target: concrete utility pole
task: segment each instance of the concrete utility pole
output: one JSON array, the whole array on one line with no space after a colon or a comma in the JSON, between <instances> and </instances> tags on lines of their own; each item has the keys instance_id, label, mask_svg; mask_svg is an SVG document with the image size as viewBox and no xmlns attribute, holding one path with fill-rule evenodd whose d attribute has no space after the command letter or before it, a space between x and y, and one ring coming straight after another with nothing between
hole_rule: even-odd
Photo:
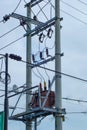
<instances>
[{"instance_id":1,"label":"concrete utility pole","mask_svg":"<svg viewBox=\"0 0 87 130\"><path fill-rule=\"evenodd\" d=\"M31 35L27 35L27 39L25 40L27 40L26 47L26 61L30 63L31 63ZM31 88L32 81L32 77L31 68L29 64L26 64L26 82L27 88ZM29 112L29 108L30 108L29 104L31 100L31 95L28 94L28 91L26 94L26 112ZM30 4L25 5L27 6L27 17L30 18L31 18L31 8ZM28 121L26 123L26 130L31 130L32 128L31 127L31 123L32 122ZM27 27L27 32L30 31L31 27L31 23L29 21Z\"/></svg>"},{"instance_id":2,"label":"concrete utility pole","mask_svg":"<svg viewBox=\"0 0 87 130\"><path fill-rule=\"evenodd\" d=\"M55 0L55 16L57 19L55 23L55 71L61 72L61 56L58 54L61 54L61 50L60 37L60 0ZM61 89L61 74L55 73L56 78L55 81L55 106L56 108L61 110L62 108L62 103L61 98L62 100L62 96L61 92L62 94ZM60 114L56 114L55 117L55 130L62 130L62 122L61 115Z\"/></svg>"}]
</instances>

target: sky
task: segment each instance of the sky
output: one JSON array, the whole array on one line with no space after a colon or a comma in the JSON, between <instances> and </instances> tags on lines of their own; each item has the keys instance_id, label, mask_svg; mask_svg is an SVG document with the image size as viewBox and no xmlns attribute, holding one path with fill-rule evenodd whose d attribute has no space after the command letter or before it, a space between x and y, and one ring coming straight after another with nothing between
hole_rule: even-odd
<instances>
[{"instance_id":1,"label":"sky","mask_svg":"<svg viewBox=\"0 0 87 130\"><path fill-rule=\"evenodd\" d=\"M87 71L86 73L87 67L87 33L87 0L60 0L60 6L61 10L60 11L61 17L63 17L63 21L61 21L61 27L62 25L61 34L61 54L63 51L64 55L61 59L62 64L61 66L62 70L61 70L63 73L78 77L87 80ZM81 100L86 101L87 101L87 82L86 82L72 78L62 75L62 97L64 98L80 100L78 103L78 101L62 100L62 106L66 109L65 122L63 122L63 130L78 130L76 129L83 130L81 129L86 130L87 128L87 124L86 122L87 118L87 114L83 112L87 112L87 103L85 102L81 102ZM6 54L4 53L20 55L23 59L24 60L26 60L26 37L18 41L3 49L1 49L2 48L8 44L23 36L26 32L22 26L19 27L13 31L3 36L2 35L20 24L19 20L12 18L10 18L6 23L1 22L0 25L0 54ZM9 86L9 91L12 90L12 87L15 83L18 87L26 83L26 64L22 63L9 59L9 73L11 77L11 83L7 86ZM35 54L35 58L38 62L40 61L39 54L40 51L43 51L43 56L44 54L45 60L47 58L45 52L46 47L50 48L49 49L50 56L54 56L54 47L55 49L54 40L54 26L52 26L53 34L51 39L50 39L46 36L47 34L47 30L42 32L46 35L45 36L43 43L38 42L39 36L37 35L32 38L32 54ZM24 1L22 0L18 8L16 9L17 6L19 2L19 0L14 0L16 1L9 0L9 2L5 1L6 0L1 0L0 7L0 22L3 18L3 16L10 14L15 10L15 14L16 13L26 16L26 8L24 8L25 2L29 2L29 0ZM36 14L39 21L44 22L54 17L54 2L55 1L51 0L53 7L52 5L51 7L49 3L44 9L43 7L43 12L39 11L41 6L42 8L48 1L49 0L44 0L41 4L37 6L32 9L32 17ZM52 80L52 77L55 75L51 72L45 71L46 70L38 69L38 70L35 68L32 73L32 86L39 84L41 81L42 85L45 79L48 83L48 79ZM43 129L41 130L48 129L52 130L55 128L54 124L55 121L53 116L49 116L47 119L47 117L43 120L42 121L38 127L38 130ZM14 130L18 128L20 130L25 130L25 126L26 125L21 122L20 123L16 121L9 121L9 130ZM22 109L17 108L14 114L22 112L25 108L25 95L24 93L21 97L17 107L21 107ZM18 98L19 97L14 97L16 98L11 98L9 101L9 106L14 106ZM54 61L53 61L46 64L45 67L50 67L48 68L54 69ZM4 65L4 61L3 59L3 63L1 59L0 64L0 72L4 71L5 66ZM0 99L0 104L4 104L4 97L3 97L1 98ZM4 89L4 85L1 81L0 84L0 89ZM0 111L3 111L3 105L0 106ZM5 94L1 90L0 95ZM53 84L52 88L54 91L54 85L56 84ZM11 114L12 110L11 111L10 109L9 114ZM34 130L34 127L32 123L32 127ZM33 24L32 29L35 27Z\"/></svg>"}]
</instances>

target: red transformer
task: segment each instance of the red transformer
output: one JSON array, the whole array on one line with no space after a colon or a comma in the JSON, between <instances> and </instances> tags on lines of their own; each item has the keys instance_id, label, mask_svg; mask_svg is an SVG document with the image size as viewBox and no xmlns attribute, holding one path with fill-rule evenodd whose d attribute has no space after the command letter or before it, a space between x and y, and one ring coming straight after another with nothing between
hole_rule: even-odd
<instances>
[{"instance_id":1,"label":"red transformer","mask_svg":"<svg viewBox=\"0 0 87 130\"><path fill-rule=\"evenodd\" d=\"M44 107L48 108L52 108L55 104L55 95L54 91L50 91L49 95L48 96L45 104ZM32 105L31 104L32 108L40 107L39 104L39 93L37 92L33 95L31 103ZM41 107L43 103L46 98L46 96L48 92L48 90L43 90L45 91L41 91L40 93L41 97L40 95L41 99Z\"/></svg>"}]
</instances>

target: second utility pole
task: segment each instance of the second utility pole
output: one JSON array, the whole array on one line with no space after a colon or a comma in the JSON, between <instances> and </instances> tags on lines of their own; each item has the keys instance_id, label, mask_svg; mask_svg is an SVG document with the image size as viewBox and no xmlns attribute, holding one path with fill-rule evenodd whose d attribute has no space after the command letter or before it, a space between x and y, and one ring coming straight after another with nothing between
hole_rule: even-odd
<instances>
[{"instance_id":1,"label":"second utility pole","mask_svg":"<svg viewBox=\"0 0 87 130\"><path fill-rule=\"evenodd\" d=\"M26 42L27 40L26 45L26 61L29 63L31 63L31 35L27 35L27 37ZM29 64L26 64L26 84L27 88L31 88L32 84L32 75L31 68ZM30 91L26 93L26 112L29 112L30 106L29 106L31 99L31 95L28 94ZM27 9L27 17L30 18L31 18L31 5L29 4L26 5ZM31 130L32 128L31 122L29 121L27 121L26 124L26 130ZM29 22L28 21L27 28L27 32L30 31L31 27L31 23Z\"/></svg>"},{"instance_id":2,"label":"second utility pole","mask_svg":"<svg viewBox=\"0 0 87 130\"><path fill-rule=\"evenodd\" d=\"M60 0L55 0L55 15L56 19L55 26L55 71L60 72L61 72L61 55L60 57L61 51L60 36ZM62 109L62 99L61 101L62 97L61 82L61 74L55 73L55 79L56 77L55 82L55 107L60 110ZM56 114L55 117L55 130L62 130L62 123L61 114Z\"/></svg>"}]
</instances>

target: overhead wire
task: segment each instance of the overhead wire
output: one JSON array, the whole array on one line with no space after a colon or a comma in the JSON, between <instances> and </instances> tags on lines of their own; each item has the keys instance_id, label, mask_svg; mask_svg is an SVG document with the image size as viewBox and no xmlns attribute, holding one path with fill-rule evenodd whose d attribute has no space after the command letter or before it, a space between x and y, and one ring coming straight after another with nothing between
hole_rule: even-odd
<instances>
[{"instance_id":1,"label":"overhead wire","mask_svg":"<svg viewBox=\"0 0 87 130\"><path fill-rule=\"evenodd\" d=\"M47 6L48 3L49 5L49 2L47 3L42 7L41 8L38 2L38 7L40 8L39 12L35 15L37 16L41 11L47 20L49 19L47 17L43 10L43 8Z\"/></svg>"},{"instance_id":2,"label":"overhead wire","mask_svg":"<svg viewBox=\"0 0 87 130\"><path fill-rule=\"evenodd\" d=\"M9 43L1 48L0 47L0 51L1 51L6 48L10 46L16 42L24 38L24 36L21 37Z\"/></svg>"},{"instance_id":3,"label":"overhead wire","mask_svg":"<svg viewBox=\"0 0 87 130\"><path fill-rule=\"evenodd\" d=\"M36 77L38 77L42 83L42 79L33 69L32 71Z\"/></svg>"},{"instance_id":4,"label":"overhead wire","mask_svg":"<svg viewBox=\"0 0 87 130\"><path fill-rule=\"evenodd\" d=\"M87 100L81 100L77 99L69 98L66 97L65 99L65 97L61 99L70 101L83 103L87 103Z\"/></svg>"},{"instance_id":5,"label":"overhead wire","mask_svg":"<svg viewBox=\"0 0 87 130\"><path fill-rule=\"evenodd\" d=\"M12 29L8 31L2 35L0 37L1 38L5 36L18 28L20 25L17 26Z\"/></svg>"},{"instance_id":6,"label":"overhead wire","mask_svg":"<svg viewBox=\"0 0 87 130\"><path fill-rule=\"evenodd\" d=\"M82 20L76 17L62 9L61 10L62 12L70 16L81 23L85 24L87 27L87 22L85 22Z\"/></svg>"},{"instance_id":7,"label":"overhead wire","mask_svg":"<svg viewBox=\"0 0 87 130\"><path fill-rule=\"evenodd\" d=\"M62 12L68 15L74 19L86 25L87 25L87 22L85 22L82 20L76 17L62 9L60 9L61 11ZM50 1L50 3L55 10L55 7Z\"/></svg>"},{"instance_id":8,"label":"overhead wire","mask_svg":"<svg viewBox=\"0 0 87 130\"><path fill-rule=\"evenodd\" d=\"M78 0L79 2L87 6L87 3L80 0Z\"/></svg>"},{"instance_id":9,"label":"overhead wire","mask_svg":"<svg viewBox=\"0 0 87 130\"><path fill-rule=\"evenodd\" d=\"M66 112L66 114L87 114L87 111L83 111L79 112L78 111L75 111L71 112Z\"/></svg>"},{"instance_id":10,"label":"overhead wire","mask_svg":"<svg viewBox=\"0 0 87 130\"><path fill-rule=\"evenodd\" d=\"M22 0L20 0L15 8L12 13L16 12L16 11L18 8Z\"/></svg>"},{"instance_id":11,"label":"overhead wire","mask_svg":"<svg viewBox=\"0 0 87 130\"><path fill-rule=\"evenodd\" d=\"M73 6L62 0L61 1L62 3L68 6L81 13L85 15L87 15L87 13L84 12L77 8L76 8Z\"/></svg>"},{"instance_id":12,"label":"overhead wire","mask_svg":"<svg viewBox=\"0 0 87 130\"><path fill-rule=\"evenodd\" d=\"M87 80L82 78L78 77L68 74L54 70L46 67L41 66L37 66L38 68L45 69L52 72L65 76L78 80L85 82L87 82ZM23 60L21 60L21 62L26 63L30 65L32 67L34 64L28 62Z\"/></svg>"}]
</instances>

